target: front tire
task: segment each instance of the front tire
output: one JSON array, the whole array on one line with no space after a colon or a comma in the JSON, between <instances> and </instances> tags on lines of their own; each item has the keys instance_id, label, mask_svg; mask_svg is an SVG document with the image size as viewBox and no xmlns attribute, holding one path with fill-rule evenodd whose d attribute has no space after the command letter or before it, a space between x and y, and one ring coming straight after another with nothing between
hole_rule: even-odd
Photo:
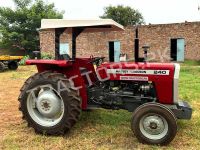
<instances>
[{"instance_id":1,"label":"front tire","mask_svg":"<svg viewBox=\"0 0 200 150\"><path fill-rule=\"evenodd\" d=\"M11 70L17 70L18 68L18 63L16 61L12 61L8 63L8 68Z\"/></svg>"},{"instance_id":2,"label":"front tire","mask_svg":"<svg viewBox=\"0 0 200 150\"><path fill-rule=\"evenodd\" d=\"M5 70L5 66L3 62L0 62L0 72L3 72Z\"/></svg>"},{"instance_id":3,"label":"front tire","mask_svg":"<svg viewBox=\"0 0 200 150\"><path fill-rule=\"evenodd\" d=\"M24 85L21 89L21 93L19 97L20 107L21 112L22 110L23 117L28 123L28 125L34 128L37 133L52 135L58 135L63 134L70 130L77 121L79 117L81 110L81 100L78 94L78 91L74 90L70 87L69 81L65 78L63 74L58 73L46 72L38 73L32 76L26 81ZM61 80L64 84L68 89L63 91L59 92L58 85Z\"/></svg>"},{"instance_id":4,"label":"front tire","mask_svg":"<svg viewBox=\"0 0 200 150\"><path fill-rule=\"evenodd\" d=\"M137 138L141 143L161 145L166 145L170 143L174 138L176 134L177 130L177 126L176 119L172 111L165 106L157 103L147 103L137 108L133 114L133 117L131 122L131 126L132 130Z\"/></svg>"}]
</instances>

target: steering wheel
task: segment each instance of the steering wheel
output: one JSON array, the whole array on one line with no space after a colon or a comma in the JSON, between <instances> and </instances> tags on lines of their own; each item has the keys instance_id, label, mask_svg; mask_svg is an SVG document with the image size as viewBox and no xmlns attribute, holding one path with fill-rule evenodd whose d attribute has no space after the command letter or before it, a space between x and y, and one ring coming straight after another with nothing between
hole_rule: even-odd
<instances>
[{"instance_id":1,"label":"steering wheel","mask_svg":"<svg viewBox=\"0 0 200 150\"><path fill-rule=\"evenodd\" d=\"M94 63L98 66L102 63L105 58L106 57L96 57L94 58L95 57L91 58L92 60L88 63Z\"/></svg>"}]
</instances>

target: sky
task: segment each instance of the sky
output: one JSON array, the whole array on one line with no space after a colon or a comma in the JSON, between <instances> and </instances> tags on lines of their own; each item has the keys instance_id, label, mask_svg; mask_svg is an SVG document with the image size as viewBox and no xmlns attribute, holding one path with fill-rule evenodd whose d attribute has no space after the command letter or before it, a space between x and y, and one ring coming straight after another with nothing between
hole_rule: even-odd
<instances>
[{"instance_id":1,"label":"sky","mask_svg":"<svg viewBox=\"0 0 200 150\"><path fill-rule=\"evenodd\" d=\"M198 10L198 6L200 6L200 0L44 0L44 1L49 3L54 2L55 6L56 6L57 10L63 10L65 11L64 18L67 19L96 19L103 14L104 10L105 7L111 5L115 6L120 5L129 6L140 11L142 14L145 20L146 24L156 24L173 23L182 22L189 21L187 22L194 21L200 21L200 10ZM14 8L14 4L13 4L12 0L0 0L0 6L2 6Z\"/></svg>"}]
</instances>

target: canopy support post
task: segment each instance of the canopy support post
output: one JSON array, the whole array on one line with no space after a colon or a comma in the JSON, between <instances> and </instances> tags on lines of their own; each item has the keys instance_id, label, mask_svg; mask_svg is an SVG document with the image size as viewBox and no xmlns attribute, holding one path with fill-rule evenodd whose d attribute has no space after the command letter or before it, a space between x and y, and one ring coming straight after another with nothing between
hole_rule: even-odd
<instances>
[{"instance_id":1,"label":"canopy support post","mask_svg":"<svg viewBox=\"0 0 200 150\"><path fill-rule=\"evenodd\" d=\"M77 28L79 27L73 27L72 30L72 61L75 61L76 55L76 40L80 33L83 32L84 28L82 27Z\"/></svg>"},{"instance_id":2,"label":"canopy support post","mask_svg":"<svg viewBox=\"0 0 200 150\"><path fill-rule=\"evenodd\" d=\"M60 49L60 39L61 33L62 35L65 30L66 29L68 28L56 28L55 31L55 58L56 60L60 60L61 58L59 51Z\"/></svg>"},{"instance_id":3,"label":"canopy support post","mask_svg":"<svg viewBox=\"0 0 200 150\"><path fill-rule=\"evenodd\" d=\"M136 26L135 33L135 53L134 51L135 55L135 62L139 62L139 34L138 31L139 33L138 29L139 31L138 26Z\"/></svg>"}]
</instances>

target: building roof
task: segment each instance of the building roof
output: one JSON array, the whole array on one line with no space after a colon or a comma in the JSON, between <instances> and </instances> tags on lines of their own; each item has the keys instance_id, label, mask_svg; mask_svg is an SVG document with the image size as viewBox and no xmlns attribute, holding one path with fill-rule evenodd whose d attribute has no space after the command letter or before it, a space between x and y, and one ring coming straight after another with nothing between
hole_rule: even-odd
<instances>
[{"instance_id":1,"label":"building roof","mask_svg":"<svg viewBox=\"0 0 200 150\"><path fill-rule=\"evenodd\" d=\"M64 28L82 27L88 28L87 29L88 33L90 31L94 32L95 31L104 31L108 30L111 31L124 30L124 27L118 23L114 21L111 19L107 19L89 20L74 20L56 19L42 19L41 22L41 30L46 29ZM89 29L91 30L88 30Z\"/></svg>"}]
</instances>

